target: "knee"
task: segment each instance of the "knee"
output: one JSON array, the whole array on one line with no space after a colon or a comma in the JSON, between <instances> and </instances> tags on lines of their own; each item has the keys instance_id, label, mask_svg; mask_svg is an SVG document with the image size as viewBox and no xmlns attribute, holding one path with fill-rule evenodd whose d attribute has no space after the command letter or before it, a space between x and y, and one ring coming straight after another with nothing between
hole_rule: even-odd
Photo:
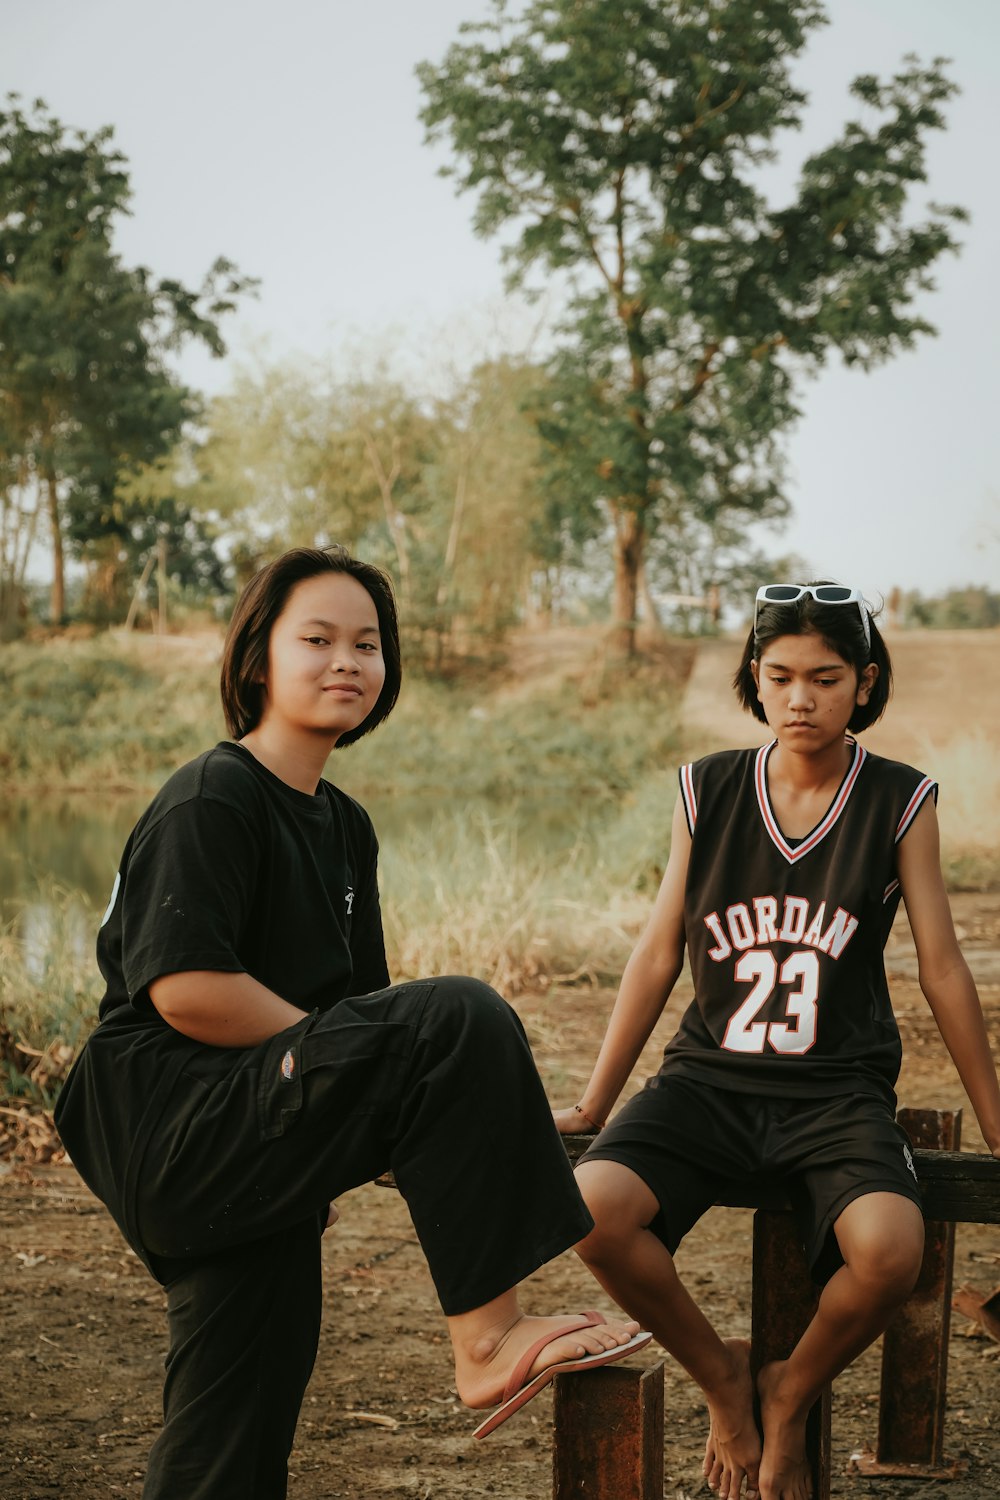
<instances>
[{"instance_id":1,"label":"knee","mask_svg":"<svg viewBox=\"0 0 1000 1500\"><path fill-rule=\"evenodd\" d=\"M586 1264L595 1268L612 1265L621 1260L623 1249L636 1233L647 1227L650 1216L648 1206L638 1203L631 1183L616 1163L597 1161L580 1165L576 1174L577 1183L594 1223L593 1229L575 1248Z\"/></svg>"},{"instance_id":2,"label":"knee","mask_svg":"<svg viewBox=\"0 0 1000 1500\"><path fill-rule=\"evenodd\" d=\"M924 1242L922 1222L895 1234L875 1235L864 1239L855 1246L847 1262L855 1276L875 1294L890 1303L900 1303L906 1300L916 1285L922 1265Z\"/></svg>"},{"instance_id":3,"label":"knee","mask_svg":"<svg viewBox=\"0 0 1000 1500\"><path fill-rule=\"evenodd\" d=\"M484 982L465 976L444 976L432 979L433 993L425 1013L425 1025L458 1053L470 1048L477 1053L483 1048L496 1049L498 1057L507 1055L511 1049L523 1051L528 1047L523 1028L515 1011L497 992Z\"/></svg>"}]
</instances>

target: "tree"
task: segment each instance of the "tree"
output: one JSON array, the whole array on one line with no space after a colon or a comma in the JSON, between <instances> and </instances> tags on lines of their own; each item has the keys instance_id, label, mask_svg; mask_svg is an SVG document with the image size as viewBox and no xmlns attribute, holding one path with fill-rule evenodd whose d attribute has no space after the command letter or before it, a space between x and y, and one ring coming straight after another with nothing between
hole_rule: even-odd
<instances>
[{"instance_id":1,"label":"tree","mask_svg":"<svg viewBox=\"0 0 1000 1500\"><path fill-rule=\"evenodd\" d=\"M786 502L770 466L777 438L796 418L795 381L837 349L848 363L870 369L934 329L912 306L940 254L956 248L950 229L963 213L955 207L931 207L922 223L905 219L908 194L924 178L925 136L944 125L942 107L955 91L939 61L926 68L910 57L888 83L864 74L851 87L868 114L804 163L795 201L771 209L755 181L755 169L773 156L778 133L798 125L806 96L792 86L788 66L826 16L819 0L531 0L515 18L505 0L495 0L491 19L466 26L440 65L420 64L428 139L449 138L456 161L442 170L479 198L473 225L485 237L513 225L519 232L505 250L514 283L536 266L568 276L572 299L553 366L554 397L543 420L563 481L591 514L609 513L614 527L615 615L621 644L630 650L646 539L655 528L674 536L687 516L779 514Z\"/></svg>"},{"instance_id":2,"label":"tree","mask_svg":"<svg viewBox=\"0 0 1000 1500\"><path fill-rule=\"evenodd\" d=\"M197 399L169 373L165 357L192 337L205 342L215 355L225 352L217 321L252 284L220 258L195 292L175 280L155 281L145 267L126 268L112 248L116 217L128 211L130 189L122 155L111 148L108 127L91 134L69 130L38 101L29 116L10 95L8 109L0 113L0 456L16 476L17 516L48 514L52 548L51 618L58 622L65 608L64 561L68 532L82 545L91 521L99 534L122 477L167 453L197 409ZM34 507L22 500L34 490Z\"/></svg>"}]
</instances>

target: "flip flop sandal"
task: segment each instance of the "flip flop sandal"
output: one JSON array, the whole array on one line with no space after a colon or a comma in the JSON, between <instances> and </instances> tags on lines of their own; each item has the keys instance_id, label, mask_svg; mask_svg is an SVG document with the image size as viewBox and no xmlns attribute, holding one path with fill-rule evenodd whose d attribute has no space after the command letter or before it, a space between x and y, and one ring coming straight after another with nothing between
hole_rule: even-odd
<instances>
[{"instance_id":1,"label":"flip flop sandal","mask_svg":"<svg viewBox=\"0 0 1000 1500\"><path fill-rule=\"evenodd\" d=\"M473 1438L480 1439L492 1432L537 1395L557 1374L582 1371L615 1362L645 1347L651 1341L652 1333L640 1331L625 1344L603 1351L556 1363L544 1369L530 1380L526 1380L529 1370L540 1352L553 1342L574 1332L605 1323L606 1319L598 1312L590 1311L539 1339L525 1351L512 1372L504 1389L502 1403L473 1433Z\"/></svg>"}]
</instances>

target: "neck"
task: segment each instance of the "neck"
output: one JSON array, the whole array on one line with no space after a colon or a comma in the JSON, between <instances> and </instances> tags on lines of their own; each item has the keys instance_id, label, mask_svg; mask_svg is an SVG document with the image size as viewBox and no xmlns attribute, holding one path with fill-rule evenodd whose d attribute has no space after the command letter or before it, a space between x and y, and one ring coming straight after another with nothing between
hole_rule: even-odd
<instances>
[{"instance_id":1,"label":"neck","mask_svg":"<svg viewBox=\"0 0 1000 1500\"><path fill-rule=\"evenodd\" d=\"M768 773L770 777L777 775L786 785L798 791L806 792L822 788L832 781L840 782L848 771L854 752L853 746L844 738L817 753L795 752L779 742L768 759Z\"/></svg>"},{"instance_id":2,"label":"neck","mask_svg":"<svg viewBox=\"0 0 1000 1500\"><path fill-rule=\"evenodd\" d=\"M289 735L277 732L272 726L262 722L239 742L264 766L287 785L310 796L315 794L327 760L336 742L336 736L314 735Z\"/></svg>"}]
</instances>

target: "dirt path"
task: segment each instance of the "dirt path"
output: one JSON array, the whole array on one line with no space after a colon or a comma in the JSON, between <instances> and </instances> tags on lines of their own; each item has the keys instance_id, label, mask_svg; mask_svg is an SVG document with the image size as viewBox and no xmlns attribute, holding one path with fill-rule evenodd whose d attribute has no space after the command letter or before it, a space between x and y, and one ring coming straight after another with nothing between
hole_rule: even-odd
<instances>
[{"instance_id":1,"label":"dirt path","mask_svg":"<svg viewBox=\"0 0 1000 1500\"><path fill-rule=\"evenodd\" d=\"M3 1308L4 1353L0 1403L0 1500L46 1500L56 1495L88 1500L140 1495L145 1455L157 1427L164 1329L161 1296L68 1165L36 1171L15 1168L0 1179L0 1304ZM319 1358L301 1417L289 1500L406 1496L427 1500L525 1500L550 1494L550 1398L546 1395L481 1446L469 1440L473 1421L451 1393L447 1345L422 1257L398 1195L373 1186L349 1195L325 1249L326 1317ZM869 1481L844 1473L851 1450L875 1442L879 1354L871 1350L836 1384L834 1406L835 1496L877 1500L986 1500L1000 1493L1000 1345L971 1336L959 1318L952 1329L946 1451L967 1465L963 1476L945 1488L928 1482ZM574 1098L596 1049L610 997L598 991L566 990L520 1004L553 1101ZM748 1331L749 1213L714 1209L681 1248L682 1273L722 1329ZM899 1096L905 1104L947 1106L964 1102L913 978L913 959L904 923L891 939L887 957L907 1056ZM665 1497L676 1500L707 1493L698 1478L705 1417L693 1386L667 1361ZM960 896L955 904L971 963L979 975L995 1041L1000 1039L1000 897ZM537 1310L607 1305L580 1265L568 1255L533 1278L525 1302ZM956 1277L986 1290L1000 1283L1000 1229L970 1226L959 1229ZM963 1144L974 1150L982 1146L967 1110ZM653 1039L636 1075L651 1071L659 1048Z\"/></svg>"}]
</instances>

